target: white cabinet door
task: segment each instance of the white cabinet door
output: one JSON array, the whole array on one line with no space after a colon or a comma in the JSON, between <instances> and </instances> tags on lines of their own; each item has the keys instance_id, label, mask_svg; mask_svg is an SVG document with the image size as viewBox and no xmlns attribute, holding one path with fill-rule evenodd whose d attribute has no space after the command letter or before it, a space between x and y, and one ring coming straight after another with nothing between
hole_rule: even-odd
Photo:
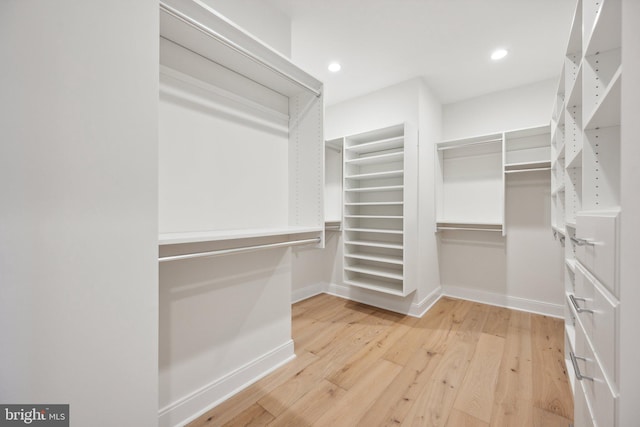
<instances>
[{"instance_id":1,"label":"white cabinet door","mask_svg":"<svg viewBox=\"0 0 640 427\"><path fill-rule=\"evenodd\" d=\"M614 384L617 379L615 374L616 348L616 313L619 305L617 300L610 295L586 270L581 264L577 262L575 273L575 294L570 298L582 326L601 362L603 369Z\"/></svg>"},{"instance_id":2,"label":"white cabinet door","mask_svg":"<svg viewBox=\"0 0 640 427\"><path fill-rule=\"evenodd\" d=\"M576 235L574 243L576 244L576 258L585 267L608 289L617 296L616 274L617 240L617 227L619 215L619 211L608 211L606 212L580 212L576 219Z\"/></svg>"},{"instance_id":3,"label":"white cabinet door","mask_svg":"<svg viewBox=\"0 0 640 427\"><path fill-rule=\"evenodd\" d=\"M576 325L576 345L575 352L572 356L575 364L576 382L576 390L579 390L579 386L584 388L587 403L593 410L593 414L596 426L615 426L615 414L616 396L606 380L598 360L590 345L587 341L582 326Z\"/></svg>"}]
</instances>

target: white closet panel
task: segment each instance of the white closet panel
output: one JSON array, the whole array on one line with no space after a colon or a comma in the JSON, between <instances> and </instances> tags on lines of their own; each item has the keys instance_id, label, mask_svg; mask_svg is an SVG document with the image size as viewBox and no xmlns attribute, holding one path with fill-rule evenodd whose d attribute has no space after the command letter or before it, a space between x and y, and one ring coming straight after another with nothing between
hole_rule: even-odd
<instances>
[{"instance_id":1,"label":"white closet panel","mask_svg":"<svg viewBox=\"0 0 640 427\"><path fill-rule=\"evenodd\" d=\"M190 0L167 0L160 3L160 58L161 82L159 116L160 166L160 245L184 244L189 242L220 241L273 236L273 242L308 240L314 236L321 247L324 235L324 172L322 84L295 66L288 60L242 31L201 2ZM230 243L232 249L238 244Z\"/></svg>"},{"instance_id":2,"label":"white closet panel","mask_svg":"<svg viewBox=\"0 0 640 427\"><path fill-rule=\"evenodd\" d=\"M160 233L221 229L260 228L286 226L288 222L288 156L289 152L286 119L267 121L254 115L250 108L244 108L214 94L201 94L202 89L162 75L159 109L160 127L159 131L160 151L159 185L160 191Z\"/></svg>"}]
</instances>

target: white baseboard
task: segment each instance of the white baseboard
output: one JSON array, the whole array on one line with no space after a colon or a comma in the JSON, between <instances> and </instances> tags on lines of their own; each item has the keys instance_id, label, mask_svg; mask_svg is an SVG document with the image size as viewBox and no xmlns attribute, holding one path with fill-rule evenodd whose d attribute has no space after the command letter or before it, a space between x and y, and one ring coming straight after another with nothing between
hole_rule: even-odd
<instances>
[{"instance_id":1,"label":"white baseboard","mask_svg":"<svg viewBox=\"0 0 640 427\"><path fill-rule=\"evenodd\" d=\"M399 297L353 287L341 284L332 283L328 285L326 293L343 298L380 308L415 317L420 317L440 298L441 294L440 286L419 302L413 302L412 298Z\"/></svg>"},{"instance_id":2,"label":"white baseboard","mask_svg":"<svg viewBox=\"0 0 640 427\"><path fill-rule=\"evenodd\" d=\"M316 283L305 287L301 289L297 289L292 292L292 304L312 297L326 292L328 285L325 283Z\"/></svg>"},{"instance_id":3,"label":"white baseboard","mask_svg":"<svg viewBox=\"0 0 640 427\"><path fill-rule=\"evenodd\" d=\"M293 339L285 343L247 364L180 399L160 409L158 427L164 427L183 426L194 420L222 402L270 373L295 358Z\"/></svg>"},{"instance_id":4,"label":"white baseboard","mask_svg":"<svg viewBox=\"0 0 640 427\"><path fill-rule=\"evenodd\" d=\"M442 295L468 300L491 305L504 307L517 310L559 318L564 318L564 308L562 304L555 304L500 294L484 291L447 285L442 285Z\"/></svg>"}]
</instances>

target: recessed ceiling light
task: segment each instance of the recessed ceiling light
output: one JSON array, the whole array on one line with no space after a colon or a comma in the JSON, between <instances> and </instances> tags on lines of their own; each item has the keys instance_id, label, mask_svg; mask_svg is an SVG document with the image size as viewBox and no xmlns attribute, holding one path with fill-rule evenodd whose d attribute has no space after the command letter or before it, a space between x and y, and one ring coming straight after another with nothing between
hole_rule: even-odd
<instances>
[{"instance_id":1,"label":"recessed ceiling light","mask_svg":"<svg viewBox=\"0 0 640 427\"><path fill-rule=\"evenodd\" d=\"M336 72L340 71L341 67L341 65L340 64L336 62L329 63L328 70L335 73Z\"/></svg>"},{"instance_id":2,"label":"recessed ceiling light","mask_svg":"<svg viewBox=\"0 0 640 427\"><path fill-rule=\"evenodd\" d=\"M497 49L492 52L491 57L492 60L499 60L507 56L508 52L506 49L505 49L499 48L501 49Z\"/></svg>"}]
</instances>

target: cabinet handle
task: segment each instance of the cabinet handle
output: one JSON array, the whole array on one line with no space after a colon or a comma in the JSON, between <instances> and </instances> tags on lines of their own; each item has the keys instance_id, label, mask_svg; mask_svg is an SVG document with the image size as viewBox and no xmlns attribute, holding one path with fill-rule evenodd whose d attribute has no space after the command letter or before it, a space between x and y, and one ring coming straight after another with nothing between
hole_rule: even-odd
<instances>
[{"instance_id":1,"label":"cabinet handle","mask_svg":"<svg viewBox=\"0 0 640 427\"><path fill-rule=\"evenodd\" d=\"M584 308L579 306L577 300L583 301L587 301L586 300L585 298L577 298L573 295L569 293L569 298L577 313L584 313L582 312L590 313L594 314L594 310L588 309L589 308Z\"/></svg>"},{"instance_id":2,"label":"cabinet handle","mask_svg":"<svg viewBox=\"0 0 640 427\"><path fill-rule=\"evenodd\" d=\"M582 238L572 237L574 236L570 237L571 241L574 243L578 246L586 246L584 245L591 246L595 246L595 242Z\"/></svg>"},{"instance_id":3,"label":"cabinet handle","mask_svg":"<svg viewBox=\"0 0 640 427\"><path fill-rule=\"evenodd\" d=\"M569 353L569 354L575 373L577 379L581 381L584 379L592 381L594 381L594 378L592 377L585 376L581 374L580 369L578 365L577 360L578 359L585 361L587 361L587 359L583 357L577 356L572 352Z\"/></svg>"}]
</instances>

